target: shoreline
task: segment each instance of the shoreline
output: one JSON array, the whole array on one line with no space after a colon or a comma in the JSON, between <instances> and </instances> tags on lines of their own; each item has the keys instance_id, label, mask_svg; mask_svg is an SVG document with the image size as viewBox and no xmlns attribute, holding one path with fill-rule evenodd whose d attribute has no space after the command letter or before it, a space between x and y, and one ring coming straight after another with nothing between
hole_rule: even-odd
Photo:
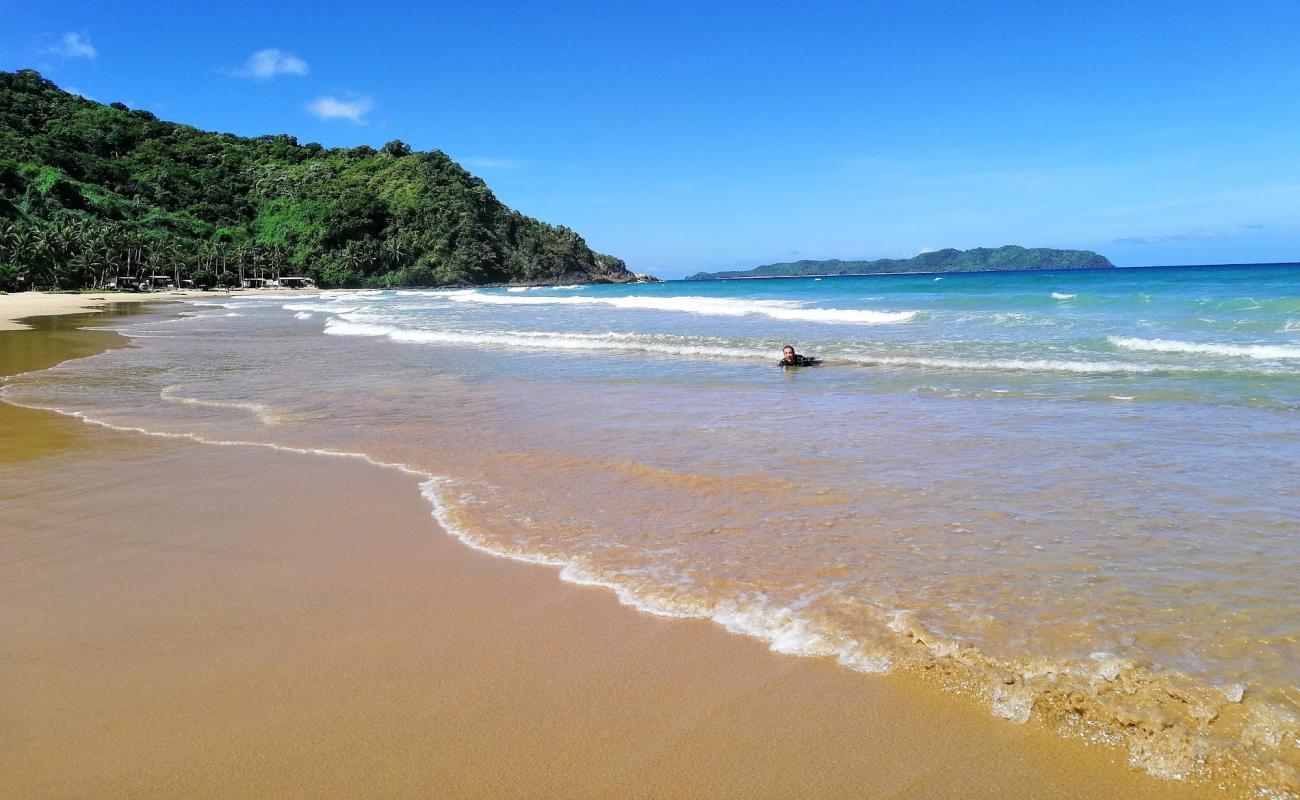
<instances>
[{"instance_id":1,"label":"shoreline","mask_svg":"<svg viewBox=\"0 0 1300 800\"><path fill-rule=\"evenodd\" d=\"M1201 797L1197 786L1158 781L1127 767L1120 751L1059 740L1047 732L1001 722L902 676L863 676L823 660L776 655L759 642L731 635L702 620L661 620L623 608L612 594L562 583L548 570L473 552L433 524L413 479L317 456L166 441L94 428L62 416L4 405L24 415L25 436L51 430L71 444L23 460L25 476L5 476L0 507L14 506L15 486L55 511L93 510L98 525L135 531L162 516L188 532L189 548L161 537L143 552L183 594L214 566L243 581L264 571L278 580L258 585L262 602L227 609L218 586L189 609L160 621L144 615L149 586L121 582L95 600L141 601L141 617L94 632L112 650L114 633L129 633L203 674L245 675L278 637L325 636L325 643L303 643L304 652L385 632L384 647L368 655L330 653L350 666L340 674L330 658L295 664L343 694L333 702L371 724L325 737L345 765L359 771L356 748L388 763L395 757L375 752L373 739L386 740L408 758L391 766L423 788L454 782L456 796L762 795L891 796L909 794ZM224 524L229 504L224 498L152 496L139 508L91 480L80 493L52 489L73 474L98 474L97 452L128 450L138 462L114 468L114 485L153 473L158 458L204 486L215 480L244 500L238 516L262 535L250 538ZM154 768L155 780L177 779L182 745L201 732L169 723L153 698L137 697L129 712L170 728L181 739ZM380 664L379 674L401 673L403 693L379 692L396 722L349 694L347 678L366 682ZM297 749L278 771L309 780L307 765L334 775L354 792L383 790ZM232 701L241 688L229 685L232 695L204 697L241 736L236 748L252 755L265 736L245 742L248 708ZM270 681L298 699L280 711L299 721L312 715L301 703L318 701L295 672ZM455 724L404 706L432 683L454 685L439 707ZM196 618L223 635L204 639L221 652L220 665L191 663ZM415 747L426 763L416 766L411 743L454 742L469 729L483 740L451 756ZM284 794L284 785L248 785L260 776L242 776L217 794ZM107 560L113 571L137 569L120 545L84 557ZM186 767L222 787L234 776L209 760ZM195 702L196 687L167 672L162 677L182 705ZM285 602L285 577L310 583L306 603ZM163 784L134 784L121 775L112 787L161 796ZM348 596L343 619L324 614L313 603ZM380 613L406 601L440 619L417 612L396 621ZM239 543L237 564L212 559L234 536ZM44 627L77 629L80 617L55 614ZM467 653L426 652L428 634ZM137 656L125 648L109 666L130 671ZM509 779L489 774L502 760L517 767ZM359 516L369 532L361 539L343 523ZM19 657L38 626L11 640ZM0 747L0 774L10 774L15 760ZM245 628L267 633L256 645L239 635ZM78 610L92 617L112 612L87 603ZM3 682L17 696L25 687L11 675ZM63 644L76 654L84 643L71 634ZM23 720L35 730L48 721L35 714ZM366 520L374 508L390 527ZM609 717L636 730L608 729ZM400 573L396 587L376 577ZM52 766L46 779L69 781ZM24 535L0 525L5 540ZM458 586L448 595L433 579ZM120 686L103 685L105 695L120 694ZM320 528L306 532L302 514ZM169 638L189 630L175 649ZM275 489L258 483L276 474ZM684 739L701 747L682 752ZM618 766L592 769L592 760ZM55 659L75 673L80 665ZM321 554L322 537L334 550Z\"/></svg>"},{"instance_id":2,"label":"shoreline","mask_svg":"<svg viewBox=\"0 0 1300 800\"><path fill-rule=\"evenodd\" d=\"M193 290L135 293L121 292L55 293L32 291L0 295L0 331L25 330L33 327L20 321L27 318L57 315L100 313L111 313L113 306L132 306L150 303L178 302L189 299L218 298L280 294L287 292L301 292L305 295L314 294L315 290L276 289L248 289L236 291L215 290L211 291Z\"/></svg>"}]
</instances>

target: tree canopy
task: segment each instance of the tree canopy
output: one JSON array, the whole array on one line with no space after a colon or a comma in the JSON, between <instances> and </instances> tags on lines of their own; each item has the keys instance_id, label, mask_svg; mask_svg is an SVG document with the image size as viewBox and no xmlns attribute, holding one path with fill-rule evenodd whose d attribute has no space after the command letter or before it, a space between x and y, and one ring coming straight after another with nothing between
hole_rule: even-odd
<instances>
[{"instance_id":1,"label":"tree canopy","mask_svg":"<svg viewBox=\"0 0 1300 800\"><path fill-rule=\"evenodd\" d=\"M533 219L503 205L483 182L439 151L416 152L399 139L382 147L327 148L286 135L241 137L158 120L152 113L117 103L103 105L63 91L34 71L0 72L0 289L31 286L72 288L101 285L113 276L160 272L211 283L235 283L243 273L308 275L324 286L371 287L529 282L624 282L634 279L620 259L595 253L575 231Z\"/></svg>"}]
</instances>

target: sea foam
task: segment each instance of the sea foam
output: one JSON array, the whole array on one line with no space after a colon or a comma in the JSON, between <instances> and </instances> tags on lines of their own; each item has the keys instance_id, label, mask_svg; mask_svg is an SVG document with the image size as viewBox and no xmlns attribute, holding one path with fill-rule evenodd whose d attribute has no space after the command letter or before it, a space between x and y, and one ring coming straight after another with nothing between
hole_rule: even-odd
<instances>
[{"instance_id":1,"label":"sea foam","mask_svg":"<svg viewBox=\"0 0 1300 800\"><path fill-rule=\"evenodd\" d=\"M810 308L805 301L755 300L693 296L659 297L638 295L618 297L511 295L493 294L470 290L446 292L442 295L456 302L496 305L526 305L605 306L620 309L678 312L731 317L758 315L780 320L875 325L907 323L918 315L918 311L885 311L856 309ZM427 292L428 296L438 296L433 292Z\"/></svg>"},{"instance_id":2,"label":"sea foam","mask_svg":"<svg viewBox=\"0 0 1300 800\"><path fill-rule=\"evenodd\" d=\"M1130 350L1150 352L1198 354L1271 360L1300 358L1300 346L1274 345L1244 345L1190 342L1176 340L1150 339L1110 336L1109 340L1114 346Z\"/></svg>"},{"instance_id":3,"label":"sea foam","mask_svg":"<svg viewBox=\"0 0 1300 800\"><path fill-rule=\"evenodd\" d=\"M178 393L180 387L176 385L171 385L163 387L159 394L160 399L174 403L216 408L237 410L246 412L255 416L265 425L276 425L278 421L270 408L263 404L251 402L224 400L212 400L185 396Z\"/></svg>"},{"instance_id":4,"label":"sea foam","mask_svg":"<svg viewBox=\"0 0 1300 800\"><path fill-rule=\"evenodd\" d=\"M345 314L326 320L324 333L336 336L386 337L393 342L482 346L539 350L640 352L727 359L751 360L771 357L775 348L701 337L617 332L560 334L543 331L474 331L415 328L392 324L378 315L362 314ZM1121 361L1001 358L951 358L838 351L828 351L823 355L825 362L880 367L915 367L970 371L1104 374L1188 373L1209 371L1186 365L1168 365Z\"/></svg>"},{"instance_id":5,"label":"sea foam","mask_svg":"<svg viewBox=\"0 0 1300 800\"><path fill-rule=\"evenodd\" d=\"M551 350L636 351L677 355L751 359L772 356L773 350L700 343L689 338L666 335L656 337L614 332L598 334L556 334L538 331L494 331L476 332L405 328L399 326L334 318L326 321L325 333L338 336L386 337L393 342L472 345Z\"/></svg>"}]
</instances>

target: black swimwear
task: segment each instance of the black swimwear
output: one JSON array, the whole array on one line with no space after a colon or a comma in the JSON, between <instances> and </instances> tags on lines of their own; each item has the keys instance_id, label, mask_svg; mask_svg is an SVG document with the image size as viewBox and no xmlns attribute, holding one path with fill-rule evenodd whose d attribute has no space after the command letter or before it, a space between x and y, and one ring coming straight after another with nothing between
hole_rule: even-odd
<instances>
[{"instance_id":1,"label":"black swimwear","mask_svg":"<svg viewBox=\"0 0 1300 800\"><path fill-rule=\"evenodd\" d=\"M802 355L796 354L793 361L788 361L783 358L779 361L779 365L785 367L792 367L813 366L820 363L819 359L808 357Z\"/></svg>"}]
</instances>

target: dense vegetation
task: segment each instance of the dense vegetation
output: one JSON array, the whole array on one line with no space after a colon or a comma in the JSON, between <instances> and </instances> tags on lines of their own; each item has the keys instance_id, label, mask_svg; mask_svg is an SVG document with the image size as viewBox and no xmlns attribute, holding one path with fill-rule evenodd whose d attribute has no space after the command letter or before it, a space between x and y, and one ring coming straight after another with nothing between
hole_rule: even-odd
<instances>
[{"instance_id":1,"label":"dense vegetation","mask_svg":"<svg viewBox=\"0 0 1300 800\"><path fill-rule=\"evenodd\" d=\"M826 260L822 261L806 260L765 265L749 270L694 274L690 279L696 280L724 278L893 273L918 273L1109 268L1114 266L1107 258L1091 251L1024 247L1010 245L997 248L977 248L964 251L950 248L921 254L911 259L884 259L865 261Z\"/></svg>"},{"instance_id":2,"label":"dense vegetation","mask_svg":"<svg viewBox=\"0 0 1300 800\"><path fill-rule=\"evenodd\" d=\"M368 146L329 149L285 135L245 138L158 120L153 114L117 103L103 105L63 91L34 71L0 72L0 290L30 287L100 287L115 277L162 273L202 285L236 285L242 276L308 275L324 286L444 285L501 282L629 281L633 278L619 259L594 253L577 233L524 216L499 202L485 184L440 152L414 152L399 140L376 150Z\"/></svg>"}]
</instances>

